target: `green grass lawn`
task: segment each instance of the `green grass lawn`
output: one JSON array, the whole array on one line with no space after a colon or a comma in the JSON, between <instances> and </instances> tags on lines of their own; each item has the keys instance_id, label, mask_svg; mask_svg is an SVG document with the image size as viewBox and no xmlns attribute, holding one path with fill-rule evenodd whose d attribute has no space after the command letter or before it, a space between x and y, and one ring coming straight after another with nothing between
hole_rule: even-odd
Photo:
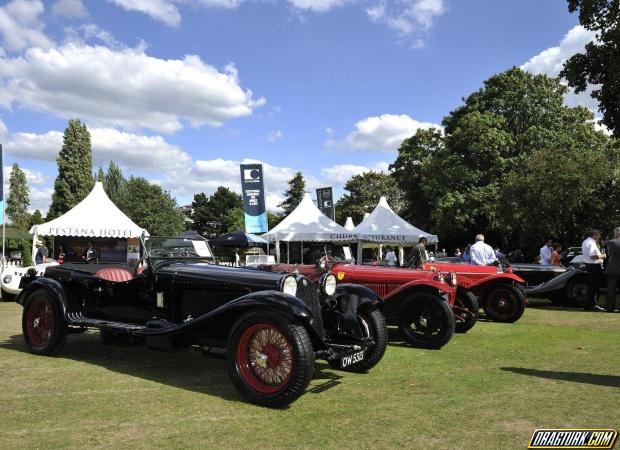
<instances>
[{"instance_id":1,"label":"green grass lawn","mask_svg":"<svg viewBox=\"0 0 620 450\"><path fill-rule=\"evenodd\" d=\"M243 447L418 448L525 448L535 428L568 427L620 427L620 315L547 308L529 308L518 324L478 323L468 334L455 336L440 352L408 348L394 337L383 360L369 374L352 374L335 371L318 361L310 391L286 410L274 410L253 406L243 401L230 384L223 361L192 351L169 354L138 347L126 348L101 346L97 332L69 336L64 350L58 357L43 357L27 354L21 335L21 307L13 303L0 303L0 448L137 447L186 447L219 448Z\"/></svg>"}]
</instances>

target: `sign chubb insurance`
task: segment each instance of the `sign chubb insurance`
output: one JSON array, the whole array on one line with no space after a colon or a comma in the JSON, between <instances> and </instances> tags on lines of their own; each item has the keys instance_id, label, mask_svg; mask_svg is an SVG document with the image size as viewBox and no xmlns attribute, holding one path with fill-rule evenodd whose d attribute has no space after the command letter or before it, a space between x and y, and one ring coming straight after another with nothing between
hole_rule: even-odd
<instances>
[{"instance_id":1,"label":"sign chubb insurance","mask_svg":"<svg viewBox=\"0 0 620 450\"><path fill-rule=\"evenodd\" d=\"M262 164L240 164L241 174L241 184L244 207L245 227L247 233L263 233L268 231L267 217L265 205L265 201L263 175Z\"/></svg>"}]
</instances>

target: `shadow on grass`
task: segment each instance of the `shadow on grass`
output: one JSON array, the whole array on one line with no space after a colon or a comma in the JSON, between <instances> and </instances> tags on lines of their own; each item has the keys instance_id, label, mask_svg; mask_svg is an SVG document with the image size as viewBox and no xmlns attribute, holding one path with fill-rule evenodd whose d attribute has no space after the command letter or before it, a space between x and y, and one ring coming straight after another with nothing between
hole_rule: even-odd
<instances>
[{"instance_id":1,"label":"shadow on grass","mask_svg":"<svg viewBox=\"0 0 620 450\"><path fill-rule=\"evenodd\" d=\"M66 344L57 357L99 366L111 371L186 390L219 397L223 399L236 402L247 403L247 401L237 393L230 380L224 358L220 357L203 357L201 353L196 351L183 351L172 353L151 350L142 345L129 347L113 345L102 345L97 333L68 335ZM329 368L328 364L316 363L313 380L325 380L325 382L307 391L317 394L323 392L339 384L340 375L324 370ZM14 335L0 343L0 348L29 354L23 339L22 335ZM50 357L36 356L43 359Z\"/></svg>"},{"instance_id":2,"label":"shadow on grass","mask_svg":"<svg viewBox=\"0 0 620 450\"><path fill-rule=\"evenodd\" d=\"M565 381L569 381L579 383L595 385L611 387L620 387L620 376L595 374L578 372L570 372L543 370L525 368L509 367L502 367L501 370L523 375L532 376L541 378Z\"/></svg>"}]
</instances>

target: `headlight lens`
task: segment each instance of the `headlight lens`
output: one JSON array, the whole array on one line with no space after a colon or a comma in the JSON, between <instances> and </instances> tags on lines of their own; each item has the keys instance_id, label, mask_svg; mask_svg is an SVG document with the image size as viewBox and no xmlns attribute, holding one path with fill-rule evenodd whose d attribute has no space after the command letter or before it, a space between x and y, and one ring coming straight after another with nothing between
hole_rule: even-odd
<instances>
[{"instance_id":1,"label":"headlight lens","mask_svg":"<svg viewBox=\"0 0 620 450\"><path fill-rule=\"evenodd\" d=\"M440 273L438 273L436 279L441 283L446 283L445 277L444 274Z\"/></svg>"},{"instance_id":2,"label":"headlight lens","mask_svg":"<svg viewBox=\"0 0 620 450\"><path fill-rule=\"evenodd\" d=\"M285 277L281 285L282 287L282 292L283 292L290 295L295 296L297 291L297 282L295 277L290 275Z\"/></svg>"},{"instance_id":3,"label":"headlight lens","mask_svg":"<svg viewBox=\"0 0 620 450\"><path fill-rule=\"evenodd\" d=\"M4 276L3 281L6 284L10 283L12 280L12 275L8 274Z\"/></svg>"},{"instance_id":4,"label":"headlight lens","mask_svg":"<svg viewBox=\"0 0 620 450\"><path fill-rule=\"evenodd\" d=\"M454 272L453 271L450 275L450 285L452 286L456 286L458 281L457 278L457 274Z\"/></svg>"},{"instance_id":5,"label":"headlight lens","mask_svg":"<svg viewBox=\"0 0 620 450\"><path fill-rule=\"evenodd\" d=\"M336 291L337 283L336 277L332 274L328 274L323 277L322 284L323 291L327 296L331 296L334 295L335 291Z\"/></svg>"}]
</instances>

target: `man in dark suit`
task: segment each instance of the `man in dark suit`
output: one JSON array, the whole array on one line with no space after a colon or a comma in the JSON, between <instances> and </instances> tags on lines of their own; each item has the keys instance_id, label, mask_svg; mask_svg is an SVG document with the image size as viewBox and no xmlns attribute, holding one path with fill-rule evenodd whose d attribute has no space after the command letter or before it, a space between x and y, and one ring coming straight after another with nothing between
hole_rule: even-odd
<instances>
[{"instance_id":1,"label":"man in dark suit","mask_svg":"<svg viewBox=\"0 0 620 450\"><path fill-rule=\"evenodd\" d=\"M614 230L614 239L609 240L607 243L608 253L608 260L605 272L607 280L606 307L608 312L612 312L615 310L616 302L616 291L620 277L620 226Z\"/></svg>"}]
</instances>

